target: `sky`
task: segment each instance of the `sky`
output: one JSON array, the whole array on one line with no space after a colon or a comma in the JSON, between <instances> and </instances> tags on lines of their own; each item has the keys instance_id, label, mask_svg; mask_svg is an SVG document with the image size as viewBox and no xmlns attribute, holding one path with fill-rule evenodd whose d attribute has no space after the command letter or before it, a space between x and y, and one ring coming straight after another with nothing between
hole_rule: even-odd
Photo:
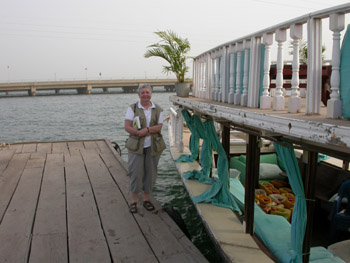
<instances>
[{"instance_id":1,"label":"sky","mask_svg":"<svg viewBox=\"0 0 350 263\"><path fill-rule=\"evenodd\" d=\"M8 0L0 0L0 82L47 81L74 80L166 78L175 76L162 74L162 66L167 63L159 58L143 58L148 46L159 41L154 31L171 30L190 41L191 47L190 56L196 56L216 46L274 25L318 10L341 4L347 3L347 1L335 0L246 0L242 1L230 0L172 0ZM186 76L192 77L191 70Z\"/></svg>"}]
</instances>

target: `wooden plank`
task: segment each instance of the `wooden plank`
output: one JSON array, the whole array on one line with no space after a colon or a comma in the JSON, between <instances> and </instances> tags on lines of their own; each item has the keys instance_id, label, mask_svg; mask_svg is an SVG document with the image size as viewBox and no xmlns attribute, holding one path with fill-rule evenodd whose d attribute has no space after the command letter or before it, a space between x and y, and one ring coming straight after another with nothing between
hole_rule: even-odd
<instances>
[{"instance_id":1,"label":"wooden plank","mask_svg":"<svg viewBox=\"0 0 350 263\"><path fill-rule=\"evenodd\" d=\"M23 144L11 144L9 147L9 149L15 150L16 153L21 153L23 148Z\"/></svg>"},{"instance_id":2,"label":"wooden plank","mask_svg":"<svg viewBox=\"0 0 350 263\"><path fill-rule=\"evenodd\" d=\"M30 159L45 159L46 157L46 152L33 152L35 153L31 153Z\"/></svg>"},{"instance_id":3,"label":"wooden plank","mask_svg":"<svg viewBox=\"0 0 350 263\"><path fill-rule=\"evenodd\" d=\"M313 226L314 219L315 199L315 182L317 173L318 153L309 151L305 154L307 154L308 161L306 170L306 174L304 184L305 197L307 201L307 219L304 239L303 246L303 262L309 262L311 243L311 238Z\"/></svg>"},{"instance_id":4,"label":"wooden plank","mask_svg":"<svg viewBox=\"0 0 350 263\"><path fill-rule=\"evenodd\" d=\"M123 188L125 192L123 192L126 197L130 193L124 189L129 189L129 178L127 168L126 170L124 166L120 165L120 163L116 162L116 158L114 154L110 151L109 152L101 153L100 155L104 162L108 168L108 169L115 181L122 190Z\"/></svg>"},{"instance_id":5,"label":"wooden plank","mask_svg":"<svg viewBox=\"0 0 350 263\"><path fill-rule=\"evenodd\" d=\"M138 209L138 214L134 215L144 235L160 262L197 262L186 253L176 237L169 228L156 213L161 210L160 206L153 198L152 200L156 208L155 214L145 211L139 204ZM110 172L119 186L125 197L129 195L129 177L125 176L121 176L122 174L126 175L128 173L124 166L117 165L115 160L118 155L114 155L111 151L104 150L104 153L100 154L107 166ZM204 256L199 262L205 262ZM159 233L157 236L153 233Z\"/></svg>"},{"instance_id":6,"label":"wooden plank","mask_svg":"<svg viewBox=\"0 0 350 263\"><path fill-rule=\"evenodd\" d=\"M84 146L82 142L68 142L68 148L71 156L80 156L80 150L84 150Z\"/></svg>"},{"instance_id":7,"label":"wooden plank","mask_svg":"<svg viewBox=\"0 0 350 263\"><path fill-rule=\"evenodd\" d=\"M26 165L26 168L31 168L44 167L45 162L45 158L40 158L42 159L29 159Z\"/></svg>"},{"instance_id":8,"label":"wooden plank","mask_svg":"<svg viewBox=\"0 0 350 263\"><path fill-rule=\"evenodd\" d=\"M29 153L36 152L37 146L37 144L35 143L30 143L28 144L24 144L22 150L23 153Z\"/></svg>"},{"instance_id":9,"label":"wooden plank","mask_svg":"<svg viewBox=\"0 0 350 263\"><path fill-rule=\"evenodd\" d=\"M0 180L0 222L1 222L5 211L17 186L19 179L23 172L25 166L29 158L30 154L14 154L10 162L6 168L1 175Z\"/></svg>"},{"instance_id":10,"label":"wooden plank","mask_svg":"<svg viewBox=\"0 0 350 263\"><path fill-rule=\"evenodd\" d=\"M58 166L59 167L64 166L64 153L54 153L50 154L47 154L46 162L45 167L50 167L50 169L52 165L54 167Z\"/></svg>"},{"instance_id":11,"label":"wooden plank","mask_svg":"<svg viewBox=\"0 0 350 263\"><path fill-rule=\"evenodd\" d=\"M106 241L101 228L101 224L92 191L81 156L65 156L66 180L67 202L67 217L68 225L69 247L69 258L71 262L109 262L111 261Z\"/></svg>"},{"instance_id":12,"label":"wooden plank","mask_svg":"<svg viewBox=\"0 0 350 263\"><path fill-rule=\"evenodd\" d=\"M181 245L175 236L171 232L169 228L156 213L145 212L143 217L139 216L135 216L142 230L145 237L149 243L157 257L160 262L197 262L186 253ZM160 233L156 236L155 233Z\"/></svg>"},{"instance_id":13,"label":"wooden plank","mask_svg":"<svg viewBox=\"0 0 350 263\"><path fill-rule=\"evenodd\" d=\"M205 258L204 257L198 249L198 248L193 245L193 244L187 237L179 228L166 212L163 211L159 213L159 215L164 223L166 224L168 228L178 240L184 250L189 255L190 255L192 262L206 262Z\"/></svg>"},{"instance_id":14,"label":"wooden plank","mask_svg":"<svg viewBox=\"0 0 350 263\"><path fill-rule=\"evenodd\" d=\"M0 140L0 153L1 151L6 149L6 150L10 149L10 147L11 145L4 142L1 142Z\"/></svg>"},{"instance_id":15,"label":"wooden plank","mask_svg":"<svg viewBox=\"0 0 350 263\"><path fill-rule=\"evenodd\" d=\"M62 263L69 262L67 256L67 233L53 233L55 234L39 235L33 236L33 238L30 257L28 262L34 262L32 263L41 262L45 262L56 263L54 262Z\"/></svg>"},{"instance_id":16,"label":"wooden plank","mask_svg":"<svg viewBox=\"0 0 350 263\"><path fill-rule=\"evenodd\" d=\"M116 158L119 163L124 169L128 174L128 168L126 163L118 153L117 153L109 140L106 140L104 141L108 148L108 149L106 148L104 149L104 153L110 153L108 154L112 153L112 155ZM100 145L102 146L102 142Z\"/></svg>"},{"instance_id":17,"label":"wooden plank","mask_svg":"<svg viewBox=\"0 0 350 263\"><path fill-rule=\"evenodd\" d=\"M230 156L230 128L229 123L223 125L222 136L222 145L226 153L227 159L229 164Z\"/></svg>"},{"instance_id":18,"label":"wooden plank","mask_svg":"<svg viewBox=\"0 0 350 263\"><path fill-rule=\"evenodd\" d=\"M99 140L101 141L96 141L97 146L98 144L98 148L99 148L101 153L107 153L111 151L110 149L104 140Z\"/></svg>"},{"instance_id":19,"label":"wooden plank","mask_svg":"<svg viewBox=\"0 0 350 263\"><path fill-rule=\"evenodd\" d=\"M37 146L37 152L51 153L52 149L52 143L38 143Z\"/></svg>"},{"instance_id":20,"label":"wooden plank","mask_svg":"<svg viewBox=\"0 0 350 263\"><path fill-rule=\"evenodd\" d=\"M127 202L126 197L122 195L118 187L112 178L107 168L96 151L94 152L82 152L83 157L94 192L99 211L100 217L114 262L158 262L151 249L142 234L133 215L129 212L129 208ZM138 248L136 254L134 248ZM121 174L118 176L127 176L122 174Z\"/></svg>"},{"instance_id":21,"label":"wooden plank","mask_svg":"<svg viewBox=\"0 0 350 263\"><path fill-rule=\"evenodd\" d=\"M257 147L258 143L258 136L249 133L247 148L246 175L245 180L245 184L244 219L246 223L245 232L251 235L255 234L254 233L254 221L255 191L257 178L259 177L259 171L260 149L261 148Z\"/></svg>"},{"instance_id":22,"label":"wooden plank","mask_svg":"<svg viewBox=\"0 0 350 263\"><path fill-rule=\"evenodd\" d=\"M2 149L4 150L0 151L0 177L2 173L5 170L9 163L15 152L15 150L13 149Z\"/></svg>"},{"instance_id":23,"label":"wooden plank","mask_svg":"<svg viewBox=\"0 0 350 263\"><path fill-rule=\"evenodd\" d=\"M33 237L29 262L68 262L67 240L66 215L65 188L64 168L63 155L62 153L58 154L48 154L44 172L40 196L33 233Z\"/></svg>"},{"instance_id":24,"label":"wooden plank","mask_svg":"<svg viewBox=\"0 0 350 263\"><path fill-rule=\"evenodd\" d=\"M83 143L85 148L88 149L97 149L98 147L95 141L84 141Z\"/></svg>"},{"instance_id":25,"label":"wooden plank","mask_svg":"<svg viewBox=\"0 0 350 263\"><path fill-rule=\"evenodd\" d=\"M53 143L52 146L52 153L60 153L69 154L68 146L66 142L56 142L58 143Z\"/></svg>"},{"instance_id":26,"label":"wooden plank","mask_svg":"<svg viewBox=\"0 0 350 263\"><path fill-rule=\"evenodd\" d=\"M30 169L25 169L17 188L6 213L0 225L0 262L27 262L29 251L32 227L34 222L35 210L37 204L42 176L42 168L34 168Z\"/></svg>"}]
</instances>

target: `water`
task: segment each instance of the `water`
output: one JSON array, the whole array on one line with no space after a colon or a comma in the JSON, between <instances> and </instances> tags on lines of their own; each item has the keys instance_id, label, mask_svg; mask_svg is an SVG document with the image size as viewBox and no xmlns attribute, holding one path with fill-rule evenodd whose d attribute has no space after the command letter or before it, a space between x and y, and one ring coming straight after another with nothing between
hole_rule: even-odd
<instances>
[{"instance_id":1,"label":"water","mask_svg":"<svg viewBox=\"0 0 350 263\"><path fill-rule=\"evenodd\" d=\"M68 95L34 96L36 97L23 96L0 97L0 141L9 143L31 141L55 141L74 140L107 139L113 142L117 142L122 149L122 159L127 160L127 152L124 147L127 134L124 130L124 118L127 107L138 100L137 94L112 93L114 94ZM159 163L158 178L153 193L156 199L164 206L171 206L179 211L192 237L193 242L207 258L211 262L220 262L221 260L213 249L213 245L207 235L200 219L178 175L169 151L167 123L164 123L162 133L167 144L167 148L162 155ZM164 116L168 116L169 108L173 105L168 101L171 93L161 92L154 92L151 100L157 103L164 109Z\"/></svg>"}]
</instances>

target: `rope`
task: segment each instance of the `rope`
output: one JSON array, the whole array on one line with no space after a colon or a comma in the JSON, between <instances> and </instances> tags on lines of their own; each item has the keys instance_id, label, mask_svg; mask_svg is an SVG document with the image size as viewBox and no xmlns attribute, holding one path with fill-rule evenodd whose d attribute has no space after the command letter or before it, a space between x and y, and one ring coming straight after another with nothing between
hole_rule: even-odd
<instances>
[{"instance_id":1,"label":"rope","mask_svg":"<svg viewBox=\"0 0 350 263\"><path fill-rule=\"evenodd\" d=\"M10 146L10 144L5 142L0 142L0 147L5 147Z\"/></svg>"},{"instance_id":2,"label":"rope","mask_svg":"<svg viewBox=\"0 0 350 263\"><path fill-rule=\"evenodd\" d=\"M113 142L112 143L112 144L117 153L121 156L122 152L122 151L119 145L117 144L119 143Z\"/></svg>"}]
</instances>

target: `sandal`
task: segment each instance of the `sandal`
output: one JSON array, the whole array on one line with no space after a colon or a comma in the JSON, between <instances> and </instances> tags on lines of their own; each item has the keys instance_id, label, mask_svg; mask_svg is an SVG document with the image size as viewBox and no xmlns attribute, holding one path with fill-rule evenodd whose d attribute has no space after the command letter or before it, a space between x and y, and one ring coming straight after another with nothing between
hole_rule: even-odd
<instances>
[{"instance_id":1,"label":"sandal","mask_svg":"<svg viewBox=\"0 0 350 263\"><path fill-rule=\"evenodd\" d=\"M137 213L137 203L135 202L130 204L130 209L128 210L132 213Z\"/></svg>"},{"instance_id":2,"label":"sandal","mask_svg":"<svg viewBox=\"0 0 350 263\"><path fill-rule=\"evenodd\" d=\"M144 201L143 204L144 208L148 211L153 211L155 208L153 204L149 201Z\"/></svg>"}]
</instances>

